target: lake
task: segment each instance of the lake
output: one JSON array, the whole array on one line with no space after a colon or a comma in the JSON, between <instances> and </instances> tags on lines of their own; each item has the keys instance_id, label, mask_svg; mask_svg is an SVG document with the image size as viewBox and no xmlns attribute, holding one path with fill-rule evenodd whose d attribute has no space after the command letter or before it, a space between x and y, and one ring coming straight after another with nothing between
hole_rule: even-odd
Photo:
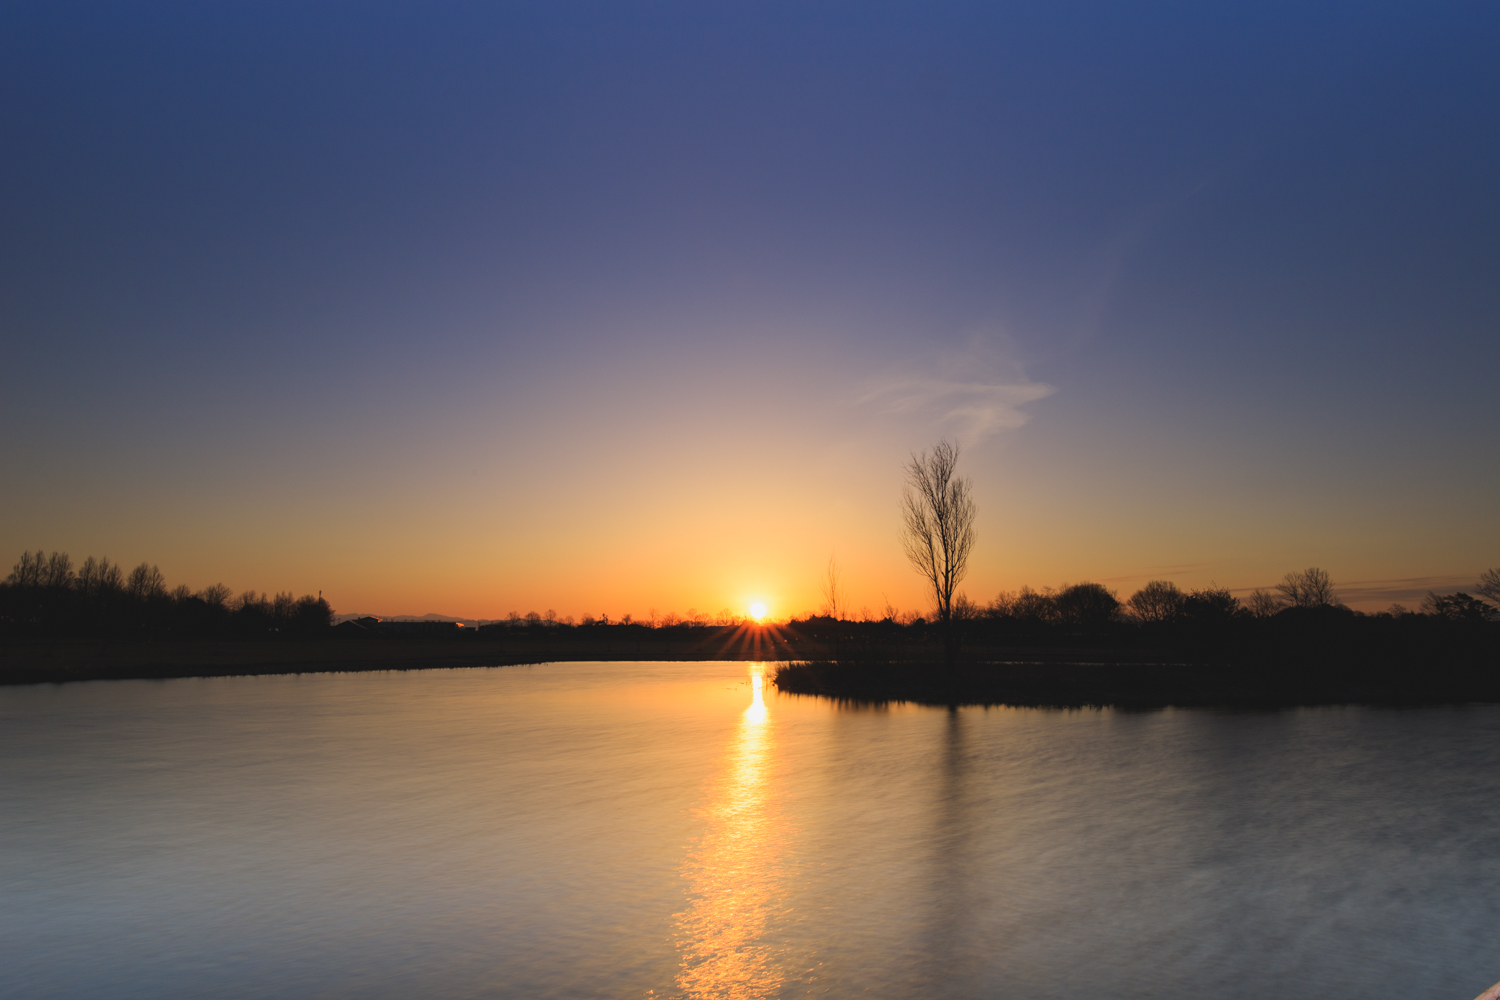
<instances>
[{"instance_id":1,"label":"lake","mask_svg":"<svg viewBox=\"0 0 1500 1000\"><path fill-rule=\"evenodd\" d=\"M1469 1000L1500 977L1500 707L1256 712L862 708L777 694L757 663L614 663L480 669L89 683L0 689L0 988L14 997L674 997L1379 998Z\"/></svg>"}]
</instances>

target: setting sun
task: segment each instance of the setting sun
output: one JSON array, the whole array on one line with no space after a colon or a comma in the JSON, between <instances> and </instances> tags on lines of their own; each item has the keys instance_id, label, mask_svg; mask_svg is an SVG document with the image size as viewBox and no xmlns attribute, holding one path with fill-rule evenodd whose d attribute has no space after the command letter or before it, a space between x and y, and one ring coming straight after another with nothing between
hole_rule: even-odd
<instances>
[{"instance_id":1,"label":"setting sun","mask_svg":"<svg viewBox=\"0 0 1500 1000\"><path fill-rule=\"evenodd\" d=\"M749 610L750 617L758 621L763 620L767 613L767 606L761 602L755 602L750 605Z\"/></svg>"}]
</instances>

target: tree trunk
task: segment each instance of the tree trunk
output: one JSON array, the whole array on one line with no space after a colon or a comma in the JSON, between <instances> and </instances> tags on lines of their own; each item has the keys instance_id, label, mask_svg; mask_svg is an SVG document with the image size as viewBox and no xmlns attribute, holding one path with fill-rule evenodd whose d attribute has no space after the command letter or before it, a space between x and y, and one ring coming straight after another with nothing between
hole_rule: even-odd
<instances>
[{"instance_id":1,"label":"tree trunk","mask_svg":"<svg viewBox=\"0 0 1500 1000\"><path fill-rule=\"evenodd\" d=\"M957 656L957 644L951 610L942 616L942 625L945 666L950 670L955 667Z\"/></svg>"}]
</instances>

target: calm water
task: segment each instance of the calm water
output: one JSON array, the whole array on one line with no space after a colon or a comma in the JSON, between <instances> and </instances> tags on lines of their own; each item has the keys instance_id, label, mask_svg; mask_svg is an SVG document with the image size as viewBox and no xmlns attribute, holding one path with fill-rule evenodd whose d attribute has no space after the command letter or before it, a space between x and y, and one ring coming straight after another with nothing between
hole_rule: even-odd
<instances>
[{"instance_id":1,"label":"calm water","mask_svg":"<svg viewBox=\"0 0 1500 1000\"><path fill-rule=\"evenodd\" d=\"M834 997L1471 998L1500 975L1500 710L1311 710L1271 713L856 709L774 694L749 664L608 663L433 672L102 683L0 690L0 990L13 997Z\"/></svg>"}]
</instances>

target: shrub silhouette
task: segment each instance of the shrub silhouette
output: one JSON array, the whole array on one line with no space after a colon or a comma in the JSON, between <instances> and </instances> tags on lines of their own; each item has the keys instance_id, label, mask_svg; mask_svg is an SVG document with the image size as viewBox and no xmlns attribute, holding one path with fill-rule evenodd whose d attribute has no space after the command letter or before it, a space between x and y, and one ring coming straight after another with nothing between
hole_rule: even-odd
<instances>
[{"instance_id":1,"label":"shrub silhouette","mask_svg":"<svg viewBox=\"0 0 1500 1000\"><path fill-rule=\"evenodd\" d=\"M1120 606L1115 594L1101 584L1085 582L1065 587L1060 591L1054 600L1058 616L1063 622L1076 627L1091 630L1102 628L1112 620Z\"/></svg>"},{"instance_id":2,"label":"shrub silhouette","mask_svg":"<svg viewBox=\"0 0 1500 1000\"><path fill-rule=\"evenodd\" d=\"M1250 614L1226 588L1212 586L1208 588L1193 591L1183 599L1180 612L1181 618L1197 626L1223 625L1238 618L1244 617Z\"/></svg>"},{"instance_id":3,"label":"shrub silhouette","mask_svg":"<svg viewBox=\"0 0 1500 1000\"><path fill-rule=\"evenodd\" d=\"M1453 621L1482 622L1500 618L1500 614L1487 603L1462 592L1444 596L1429 592L1421 605L1421 610L1425 614Z\"/></svg>"}]
</instances>

